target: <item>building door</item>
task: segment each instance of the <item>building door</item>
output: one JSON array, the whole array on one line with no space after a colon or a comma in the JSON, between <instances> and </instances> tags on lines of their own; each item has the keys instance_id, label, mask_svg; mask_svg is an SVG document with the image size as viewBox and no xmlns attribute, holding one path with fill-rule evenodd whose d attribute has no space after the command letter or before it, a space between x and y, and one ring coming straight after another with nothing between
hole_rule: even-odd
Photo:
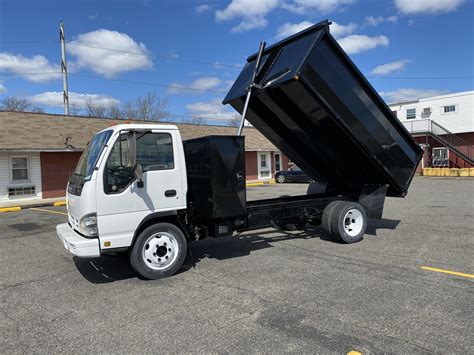
<instances>
[{"instance_id":1,"label":"building door","mask_svg":"<svg viewBox=\"0 0 474 355\"><path fill-rule=\"evenodd\" d=\"M274 155L274 160L275 172L281 171L281 153L277 152L275 152Z\"/></svg>"},{"instance_id":2,"label":"building door","mask_svg":"<svg viewBox=\"0 0 474 355\"><path fill-rule=\"evenodd\" d=\"M270 156L271 156L270 152L258 152L258 179L270 179L271 177L271 161Z\"/></svg>"}]
</instances>

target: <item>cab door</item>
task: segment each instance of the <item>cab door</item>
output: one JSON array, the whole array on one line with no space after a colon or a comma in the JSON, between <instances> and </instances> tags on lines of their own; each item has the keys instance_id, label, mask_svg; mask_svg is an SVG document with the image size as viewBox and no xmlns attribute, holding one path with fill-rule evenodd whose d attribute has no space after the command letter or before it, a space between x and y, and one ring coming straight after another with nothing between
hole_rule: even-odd
<instances>
[{"instance_id":1,"label":"cab door","mask_svg":"<svg viewBox=\"0 0 474 355\"><path fill-rule=\"evenodd\" d=\"M129 246L131 242L135 231L143 219L149 214L155 212L175 211L186 207L186 183L184 162L179 159L182 151L181 142L178 131L164 131L154 130L141 133L137 131L136 138L137 161L142 166L143 172L142 181L143 185L133 177L132 169L127 166L127 133L123 132L118 135L109 154L101 168L97 182L97 216L100 242L103 249Z\"/></svg>"}]
</instances>

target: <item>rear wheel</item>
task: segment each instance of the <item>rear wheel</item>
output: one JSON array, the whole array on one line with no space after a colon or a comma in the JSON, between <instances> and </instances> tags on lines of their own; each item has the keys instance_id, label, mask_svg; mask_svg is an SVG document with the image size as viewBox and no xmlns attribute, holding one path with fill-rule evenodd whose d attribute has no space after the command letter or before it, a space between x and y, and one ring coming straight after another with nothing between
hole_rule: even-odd
<instances>
[{"instance_id":1,"label":"rear wheel","mask_svg":"<svg viewBox=\"0 0 474 355\"><path fill-rule=\"evenodd\" d=\"M175 225L168 223L158 223L147 228L141 232L136 241L130 254L130 262L135 271L147 279L157 279L170 276L177 272L182 265L186 257L187 249L187 241L182 231Z\"/></svg>"},{"instance_id":2,"label":"rear wheel","mask_svg":"<svg viewBox=\"0 0 474 355\"><path fill-rule=\"evenodd\" d=\"M283 175L279 175L277 179L278 182L281 183L285 183L286 181L286 177Z\"/></svg>"},{"instance_id":3,"label":"rear wheel","mask_svg":"<svg viewBox=\"0 0 474 355\"><path fill-rule=\"evenodd\" d=\"M359 203L353 202L341 202L334 206L331 218L331 234L340 241L346 243L354 243L362 240L367 226L367 218L365 210Z\"/></svg>"},{"instance_id":4,"label":"rear wheel","mask_svg":"<svg viewBox=\"0 0 474 355\"><path fill-rule=\"evenodd\" d=\"M345 202L343 201L331 201L325 208L322 215L321 224L322 229L331 235L332 235L332 225L331 223L335 208L340 204Z\"/></svg>"}]
</instances>

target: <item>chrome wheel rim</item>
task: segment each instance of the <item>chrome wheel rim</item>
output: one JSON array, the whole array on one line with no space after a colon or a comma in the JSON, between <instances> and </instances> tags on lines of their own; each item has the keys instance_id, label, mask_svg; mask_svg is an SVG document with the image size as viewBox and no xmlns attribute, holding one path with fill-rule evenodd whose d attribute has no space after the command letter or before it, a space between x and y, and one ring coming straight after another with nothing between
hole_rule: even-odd
<instances>
[{"instance_id":1,"label":"chrome wheel rim","mask_svg":"<svg viewBox=\"0 0 474 355\"><path fill-rule=\"evenodd\" d=\"M284 183L285 181L285 177L284 176L280 176L279 175L278 180L280 183Z\"/></svg>"},{"instance_id":2,"label":"chrome wheel rim","mask_svg":"<svg viewBox=\"0 0 474 355\"><path fill-rule=\"evenodd\" d=\"M349 237L354 237L358 235L362 230L363 226L363 216L361 212L359 210L355 209L350 209L345 215L343 221L344 219L344 229L347 235L351 236Z\"/></svg>"},{"instance_id":3,"label":"chrome wheel rim","mask_svg":"<svg viewBox=\"0 0 474 355\"><path fill-rule=\"evenodd\" d=\"M169 268L174 263L177 258L179 250L179 245L177 240L174 235L166 232L160 232L154 234L147 239L143 246L142 253L142 257L145 264L150 268L156 270L163 270Z\"/></svg>"}]
</instances>

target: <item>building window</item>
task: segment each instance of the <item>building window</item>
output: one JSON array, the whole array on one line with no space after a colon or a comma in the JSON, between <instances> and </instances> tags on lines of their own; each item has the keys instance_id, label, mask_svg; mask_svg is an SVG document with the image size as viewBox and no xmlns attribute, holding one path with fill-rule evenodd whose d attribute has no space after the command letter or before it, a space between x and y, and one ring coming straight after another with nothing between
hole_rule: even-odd
<instances>
[{"instance_id":1,"label":"building window","mask_svg":"<svg viewBox=\"0 0 474 355\"><path fill-rule=\"evenodd\" d=\"M406 112L406 119L415 119L416 117L416 108L410 108L412 109L407 109Z\"/></svg>"},{"instance_id":2,"label":"building window","mask_svg":"<svg viewBox=\"0 0 474 355\"><path fill-rule=\"evenodd\" d=\"M267 155L265 154L261 154L260 157L260 164L261 168L266 168L267 166Z\"/></svg>"},{"instance_id":3,"label":"building window","mask_svg":"<svg viewBox=\"0 0 474 355\"><path fill-rule=\"evenodd\" d=\"M35 186L29 186L27 187L14 187L8 188L8 193L9 197L17 196L34 195L35 195Z\"/></svg>"},{"instance_id":4,"label":"building window","mask_svg":"<svg viewBox=\"0 0 474 355\"><path fill-rule=\"evenodd\" d=\"M28 158L26 157L13 157L15 158L11 158L11 164L12 178L11 180L15 182L20 181L28 181L29 177L28 166Z\"/></svg>"},{"instance_id":5,"label":"building window","mask_svg":"<svg viewBox=\"0 0 474 355\"><path fill-rule=\"evenodd\" d=\"M276 171L281 171L281 157L280 153L275 153L274 157L275 163L275 171L278 172Z\"/></svg>"},{"instance_id":6,"label":"building window","mask_svg":"<svg viewBox=\"0 0 474 355\"><path fill-rule=\"evenodd\" d=\"M443 108L443 112L446 113L455 112L456 110L456 106L454 105L447 105L449 106L444 106Z\"/></svg>"}]
</instances>

